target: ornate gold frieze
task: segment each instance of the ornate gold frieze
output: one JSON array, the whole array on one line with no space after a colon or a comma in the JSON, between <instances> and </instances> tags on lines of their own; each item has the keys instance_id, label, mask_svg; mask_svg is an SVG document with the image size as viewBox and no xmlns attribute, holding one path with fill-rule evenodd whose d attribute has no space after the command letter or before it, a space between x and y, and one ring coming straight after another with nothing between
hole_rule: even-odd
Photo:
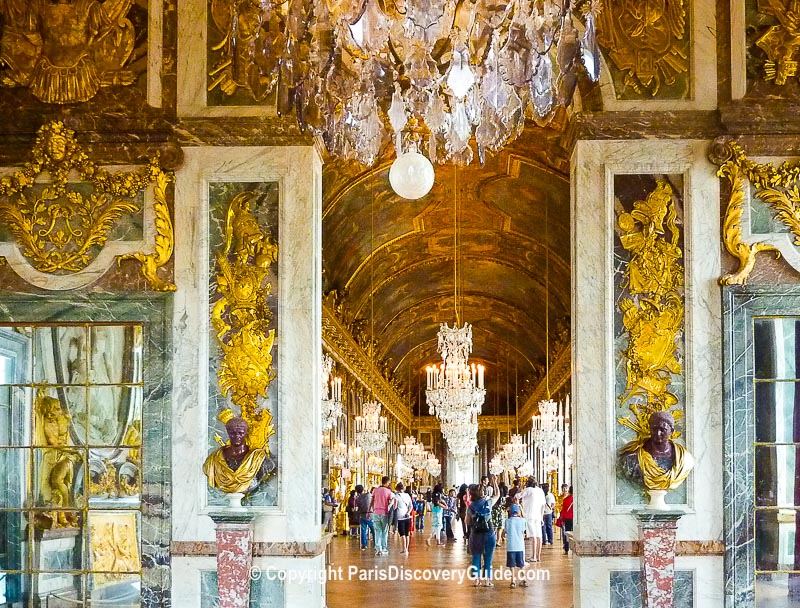
<instances>
[{"instance_id":1,"label":"ornate gold frieze","mask_svg":"<svg viewBox=\"0 0 800 608\"><path fill-rule=\"evenodd\" d=\"M136 76L125 67L134 49L135 33L132 23L126 17L133 4L132 0L111 0L53 1L5 0L3 14L4 20L0 51L3 69L0 73L0 87L27 87L36 98L46 103L63 104L89 101L104 86L133 84Z\"/></svg>"},{"instance_id":2,"label":"ornate gold frieze","mask_svg":"<svg viewBox=\"0 0 800 608\"><path fill-rule=\"evenodd\" d=\"M613 65L623 74L623 84L641 95L657 96L663 85L671 86L689 70L689 42L686 33L686 0L603 0L603 8L598 17L598 41Z\"/></svg>"},{"instance_id":3,"label":"ornate gold frieze","mask_svg":"<svg viewBox=\"0 0 800 608\"><path fill-rule=\"evenodd\" d=\"M154 254L138 253L118 256L118 261L134 257L142 264L142 272L154 290L164 291L176 289L174 285L157 277L157 269L166 263L172 254L174 236L164 190L171 177L160 168L158 158L151 159L148 165L132 171L111 173L92 162L82 150L74 135L62 122L51 122L40 128L29 160L22 169L0 179L0 220L9 230L22 254L37 271L45 273L76 273L86 268L105 245L111 231L123 215L139 211L139 204L132 198L154 181L156 244ZM82 182L71 184L68 180L74 171ZM91 186L90 194L82 190L83 185ZM46 182L41 177L44 173L50 177Z\"/></svg>"},{"instance_id":4,"label":"ornate gold frieze","mask_svg":"<svg viewBox=\"0 0 800 608\"><path fill-rule=\"evenodd\" d=\"M791 78L797 75L798 62L796 56L800 42L800 3L796 0L759 0L758 9L760 13L774 17L779 24L769 26L757 39L755 44L767 54L763 64L764 80L782 86Z\"/></svg>"},{"instance_id":5,"label":"ornate gold frieze","mask_svg":"<svg viewBox=\"0 0 800 608\"><path fill-rule=\"evenodd\" d=\"M271 265L277 261L278 247L261 227L251 209L258 195L252 192L243 192L233 198L227 210L223 250L216 255L219 268L216 291L219 297L214 304L211 315L211 322L217 336L223 355L218 372L219 387L223 395L231 395L232 402L241 408L241 417L248 422L247 443L250 449L265 449L269 455L267 441L274 432L271 414L267 408L259 408L257 397L266 397L268 387L276 375L272 365L272 350L275 338L275 330L269 328L272 315L266 300L273 288L266 280ZM229 409L219 415L224 424L233 416Z\"/></svg>"},{"instance_id":6,"label":"ornate gold frieze","mask_svg":"<svg viewBox=\"0 0 800 608\"><path fill-rule=\"evenodd\" d=\"M726 250L740 262L736 272L724 275L719 280L722 285L745 284L754 267L756 253L769 250L779 256L778 247L766 242L745 242L742 225L743 209L747 199L745 191L748 180L754 189L753 196L761 200L775 211L775 218L784 223L793 235L795 246L800 244L800 163L786 161L777 166L768 163L762 164L748 159L743 149L735 142L726 140L716 144L712 152L713 160L721 165L718 174L730 183L731 193L726 209L723 227L723 240Z\"/></svg>"},{"instance_id":7,"label":"ornate gold frieze","mask_svg":"<svg viewBox=\"0 0 800 608\"><path fill-rule=\"evenodd\" d=\"M630 257L623 270L623 296L618 305L627 339L627 346L622 352L626 374L626 390L620 397L620 406L628 406L633 418L619 417L619 423L634 430L641 440L649 435L649 417L652 412L669 410L679 402L671 387L673 376L683 373L677 349L683 329L684 310L682 292L684 281L681 251L672 188L666 181L659 180L656 187L645 199L634 202L632 211L618 214L617 225L620 242ZM677 411L672 414L679 418L681 412Z\"/></svg>"}]
</instances>

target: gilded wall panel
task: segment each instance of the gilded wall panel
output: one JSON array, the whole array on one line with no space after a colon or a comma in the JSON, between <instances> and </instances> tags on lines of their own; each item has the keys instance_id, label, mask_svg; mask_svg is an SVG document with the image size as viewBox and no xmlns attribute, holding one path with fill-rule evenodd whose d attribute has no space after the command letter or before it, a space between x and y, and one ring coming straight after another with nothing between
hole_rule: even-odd
<instances>
[{"instance_id":1,"label":"gilded wall panel","mask_svg":"<svg viewBox=\"0 0 800 608\"><path fill-rule=\"evenodd\" d=\"M684 219L683 198L684 180L682 175L648 175L614 175L615 219L614 257L614 342L616 413L616 439L618 448L649 435L648 423L650 414L657 411L670 411L676 420L676 437L683 432L686 393L683 368L685 352L684 335ZM617 476L616 505L637 505L645 501L641 487L633 483L624 475ZM676 504L687 503L686 485L667 493L667 501Z\"/></svg>"},{"instance_id":2,"label":"gilded wall panel","mask_svg":"<svg viewBox=\"0 0 800 608\"><path fill-rule=\"evenodd\" d=\"M690 0L604 0L603 9L598 18L598 40L611 75L617 100L658 99L688 99L691 94L691 66L690 53L691 47Z\"/></svg>"},{"instance_id":3,"label":"gilded wall panel","mask_svg":"<svg viewBox=\"0 0 800 608\"><path fill-rule=\"evenodd\" d=\"M800 5L793 0L745 0L746 54L746 64L747 96L758 98L765 95L789 98L796 98L800 91L798 64L800 52Z\"/></svg>"},{"instance_id":4,"label":"gilded wall panel","mask_svg":"<svg viewBox=\"0 0 800 608\"><path fill-rule=\"evenodd\" d=\"M276 452L278 425L278 315L279 278L276 260L261 265L251 254L255 239L261 240L271 248L278 246L279 187L277 182L211 182L208 186L209 212L209 297L211 322L209 326L209 419L208 444L210 451L219 447L219 440L226 437L224 426L217 416L230 407L235 415L240 415L243 401L252 403L260 414L270 456L277 461L281 457ZM253 262L257 268L263 268L256 279L265 298L257 307L267 306L260 316L265 322L263 338L273 337L268 354L272 361L260 361L270 379L259 387L258 394L243 395L253 382L238 383L232 376L237 372L229 364L235 360L241 361L244 351L237 335L248 342L247 323L238 328L235 319L226 326L220 324L226 313L220 311L227 273L220 261L224 258L232 264ZM252 506L273 506L278 503L278 475L271 475L244 499L243 503ZM241 318L250 317L250 305L229 295L229 314ZM222 491L208 487L208 501L210 505L224 505L228 502ZM239 344L230 355L220 343ZM240 296L245 283L241 277L235 281ZM258 426L248 415L243 415L250 422L251 432ZM259 347L263 356L265 348Z\"/></svg>"}]
</instances>

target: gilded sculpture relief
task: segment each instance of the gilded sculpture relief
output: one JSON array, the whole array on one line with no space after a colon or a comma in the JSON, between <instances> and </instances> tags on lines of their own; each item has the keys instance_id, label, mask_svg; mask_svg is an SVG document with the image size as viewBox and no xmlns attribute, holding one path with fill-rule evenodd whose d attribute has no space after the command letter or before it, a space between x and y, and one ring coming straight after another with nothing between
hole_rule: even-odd
<instances>
[{"instance_id":1,"label":"gilded sculpture relief","mask_svg":"<svg viewBox=\"0 0 800 608\"><path fill-rule=\"evenodd\" d=\"M3 30L0 42L0 62L4 68L0 73L0 87L27 87L36 98L46 103L67 104L89 101L102 86L129 85L135 81L135 75L126 68L134 49L135 35L133 25L127 17L133 0L36 0L7 0L2 3Z\"/></svg>"},{"instance_id":2,"label":"gilded sculpture relief","mask_svg":"<svg viewBox=\"0 0 800 608\"><path fill-rule=\"evenodd\" d=\"M136 259L141 263L142 272L153 290L174 291L174 285L159 278L156 271L170 259L173 248L173 230L166 199L166 188L170 176L161 169L157 158L151 159L147 166L128 172L110 172L94 164L82 150L74 135L62 122L51 122L40 128L29 160L22 169L0 179L0 220L14 237L20 252L38 272L55 274L77 273L85 269L105 246L111 232L123 216L140 211L140 206L135 197L150 184L154 183L155 253L136 253L118 256L117 260ZM68 182L71 171L78 173L81 183Z\"/></svg>"},{"instance_id":3,"label":"gilded sculpture relief","mask_svg":"<svg viewBox=\"0 0 800 608\"><path fill-rule=\"evenodd\" d=\"M738 260L739 264L737 271L722 276L719 281L723 285L745 284L755 265L756 254L763 251L773 252L777 257L781 255L777 246L765 239L757 240L749 237L749 225L746 236L743 226L745 206L748 202L747 190L749 181L750 195L762 201L774 212L774 218L786 226L793 237L793 245L800 245L800 165L795 161L786 161L777 166L767 163L762 164L748 159L743 149L735 142L726 140L712 149L712 160L721 165L718 174L730 184L730 197L726 206L723 227L723 243L727 251Z\"/></svg>"},{"instance_id":4,"label":"gilded sculpture relief","mask_svg":"<svg viewBox=\"0 0 800 608\"><path fill-rule=\"evenodd\" d=\"M224 410L218 417L226 426L230 441L225 443L218 437L222 447L209 456L204 467L210 485L226 492L243 492L252 488L251 482L259 476L259 481L272 472L275 463L267 462L269 470L264 471L263 465L269 454L268 439L274 432L271 412L265 407L260 407L259 398L267 397L267 389L276 376L273 366L272 352L276 330L270 327L272 316L267 299L272 291L272 284L266 281L272 265L278 261L278 246L262 228L252 210L258 198L258 193L247 191L235 195L229 204L225 220L223 249L216 256L219 272L216 278L216 299L211 314L211 322L223 355L218 370L219 388L223 396L229 395L232 402L241 409L241 418L236 418L230 409Z\"/></svg>"},{"instance_id":5,"label":"gilded sculpture relief","mask_svg":"<svg viewBox=\"0 0 800 608\"><path fill-rule=\"evenodd\" d=\"M763 80L779 86L785 85L789 79L797 76L798 61L797 52L800 45L800 2L796 0L759 0L757 4L758 13L771 17L778 23L759 28L759 34L755 42L756 46L765 54L761 67Z\"/></svg>"},{"instance_id":6,"label":"gilded sculpture relief","mask_svg":"<svg viewBox=\"0 0 800 608\"><path fill-rule=\"evenodd\" d=\"M688 79L690 48L687 21L687 0L604 0L603 8L598 17L598 40L610 62L610 67L615 76L615 86L618 98L658 97L677 98L687 97L689 91Z\"/></svg>"},{"instance_id":7,"label":"gilded sculpture relief","mask_svg":"<svg viewBox=\"0 0 800 608\"><path fill-rule=\"evenodd\" d=\"M618 303L626 345L621 352L625 368L625 390L619 397L621 407L627 406L632 415L617 418L619 423L635 432L636 437L621 448L620 455L622 470L643 484L647 490L671 490L680 485L692 467L691 457L682 446L675 444L675 421L681 419L682 413L673 384L683 372L679 347L683 335L684 319L683 289L684 281L683 254L672 185L660 178L644 200L635 200L630 211L622 210L617 214L617 232L622 249L628 254L622 265L621 296Z\"/></svg>"}]
</instances>

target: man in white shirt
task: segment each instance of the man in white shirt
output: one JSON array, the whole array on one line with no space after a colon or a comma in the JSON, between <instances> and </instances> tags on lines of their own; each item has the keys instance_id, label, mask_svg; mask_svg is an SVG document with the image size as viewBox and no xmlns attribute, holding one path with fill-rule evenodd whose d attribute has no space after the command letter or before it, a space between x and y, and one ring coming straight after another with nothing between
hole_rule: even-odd
<instances>
[{"instance_id":1,"label":"man in white shirt","mask_svg":"<svg viewBox=\"0 0 800 608\"><path fill-rule=\"evenodd\" d=\"M489 485L489 480L488 476L483 476L481 479L481 485L483 488L484 496L488 498L493 496L493 487Z\"/></svg>"},{"instance_id":2,"label":"man in white shirt","mask_svg":"<svg viewBox=\"0 0 800 608\"><path fill-rule=\"evenodd\" d=\"M522 507L523 515L527 524L527 537L526 542L530 549L525 553L530 556L527 561L532 562L536 562L540 561L542 542L542 529L546 502L544 493L533 478L529 478L526 485L526 488L516 495Z\"/></svg>"}]
</instances>

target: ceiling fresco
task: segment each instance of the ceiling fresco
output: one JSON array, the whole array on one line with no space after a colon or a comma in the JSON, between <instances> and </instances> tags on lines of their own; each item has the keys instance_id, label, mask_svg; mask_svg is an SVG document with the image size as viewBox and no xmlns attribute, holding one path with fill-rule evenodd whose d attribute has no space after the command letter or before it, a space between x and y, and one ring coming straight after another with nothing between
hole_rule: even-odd
<instances>
[{"instance_id":1,"label":"ceiling fresco","mask_svg":"<svg viewBox=\"0 0 800 608\"><path fill-rule=\"evenodd\" d=\"M441 361L436 349L439 324L456 322L454 255L459 261L458 321L473 324L473 353L470 360L486 365L487 391L484 414L505 414L544 375L547 347L557 343L558 329L568 323L570 311L570 199L565 151L559 146L561 130L532 126L510 147L481 166L437 166L435 186L427 196L415 201L402 199L392 191L387 177L391 159L370 168L329 160L323 178L323 257L325 293L336 291L357 331L375 339L376 355L407 390L414 414L427 413L424 397L424 366ZM549 342L546 336L546 304L549 290ZM457 225L458 248L453 248Z\"/></svg>"}]
</instances>

